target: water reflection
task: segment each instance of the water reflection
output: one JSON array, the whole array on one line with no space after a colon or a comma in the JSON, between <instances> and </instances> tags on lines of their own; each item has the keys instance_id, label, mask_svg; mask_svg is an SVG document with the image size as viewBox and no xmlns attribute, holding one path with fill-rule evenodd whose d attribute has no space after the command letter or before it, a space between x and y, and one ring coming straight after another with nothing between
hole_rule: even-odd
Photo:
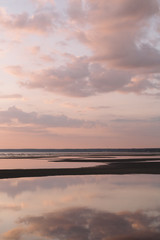
<instances>
[{"instance_id":1,"label":"water reflection","mask_svg":"<svg viewBox=\"0 0 160 240\"><path fill-rule=\"evenodd\" d=\"M44 169L51 168L74 168L87 167L91 167L95 166L102 165L102 163L86 162L64 163L66 162L55 162L48 159L0 159L0 169L35 169L46 168Z\"/></svg>"},{"instance_id":2,"label":"water reflection","mask_svg":"<svg viewBox=\"0 0 160 240\"><path fill-rule=\"evenodd\" d=\"M160 239L160 183L160 177L151 175L128 175L124 176L116 176L56 177L4 180L0 180L0 239L5 240L44 240L48 239L65 240L118 240L141 240L139 239L149 240L153 239L156 240Z\"/></svg>"}]
</instances>

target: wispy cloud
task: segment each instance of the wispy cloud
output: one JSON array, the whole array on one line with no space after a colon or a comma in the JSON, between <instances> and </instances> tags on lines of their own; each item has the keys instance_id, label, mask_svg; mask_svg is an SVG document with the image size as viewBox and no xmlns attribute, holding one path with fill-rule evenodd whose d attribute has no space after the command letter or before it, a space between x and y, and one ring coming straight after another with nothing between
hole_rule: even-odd
<instances>
[{"instance_id":1,"label":"wispy cloud","mask_svg":"<svg viewBox=\"0 0 160 240\"><path fill-rule=\"evenodd\" d=\"M1 95L0 93L0 99L21 99L24 97L20 94L11 94Z\"/></svg>"},{"instance_id":2,"label":"wispy cloud","mask_svg":"<svg viewBox=\"0 0 160 240\"><path fill-rule=\"evenodd\" d=\"M0 209L1 211L5 210L18 211L22 210L23 206L23 204L10 204L0 203Z\"/></svg>"},{"instance_id":3,"label":"wispy cloud","mask_svg":"<svg viewBox=\"0 0 160 240\"><path fill-rule=\"evenodd\" d=\"M13 65L11 66L7 66L5 69L6 71L14 75L19 77L23 77L25 74L24 70L23 69L20 65Z\"/></svg>"},{"instance_id":4,"label":"wispy cloud","mask_svg":"<svg viewBox=\"0 0 160 240\"><path fill-rule=\"evenodd\" d=\"M42 7L47 5L48 4L52 6L54 6L55 5L54 0L30 0L39 7Z\"/></svg>"},{"instance_id":5,"label":"wispy cloud","mask_svg":"<svg viewBox=\"0 0 160 240\"><path fill-rule=\"evenodd\" d=\"M15 31L19 33L23 33L27 32L45 34L43 33L48 33L53 31L55 27L55 22L58 22L58 15L54 10L53 8L49 9L40 9L34 12L34 14L30 14L26 12L25 12L18 14L9 14L4 8L0 8L0 26L6 30L11 31Z\"/></svg>"},{"instance_id":6,"label":"wispy cloud","mask_svg":"<svg viewBox=\"0 0 160 240\"><path fill-rule=\"evenodd\" d=\"M8 110L4 111L0 111L0 122L1 124L5 124L16 125L17 123L20 124L28 124L46 127L56 128L59 127L67 128L66 127L74 128L73 127L77 128L82 127L91 127L95 125L95 123L94 122L86 121L84 120L71 118L64 115L55 115L43 114L39 114L36 112L24 112L24 111L13 106L12 108L11 106Z\"/></svg>"}]
</instances>

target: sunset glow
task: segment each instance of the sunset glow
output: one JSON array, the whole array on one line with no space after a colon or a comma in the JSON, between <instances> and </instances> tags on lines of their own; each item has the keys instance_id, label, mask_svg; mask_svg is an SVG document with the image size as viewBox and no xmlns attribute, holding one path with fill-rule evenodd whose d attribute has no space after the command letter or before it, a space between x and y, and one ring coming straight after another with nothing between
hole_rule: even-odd
<instances>
[{"instance_id":1,"label":"sunset glow","mask_svg":"<svg viewBox=\"0 0 160 240\"><path fill-rule=\"evenodd\" d=\"M0 0L0 28L1 32L0 41L0 82L1 86L0 95L0 148L128 148L159 147L160 139L160 30L160 0L154 0L68 0Z\"/></svg>"}]
</instances>

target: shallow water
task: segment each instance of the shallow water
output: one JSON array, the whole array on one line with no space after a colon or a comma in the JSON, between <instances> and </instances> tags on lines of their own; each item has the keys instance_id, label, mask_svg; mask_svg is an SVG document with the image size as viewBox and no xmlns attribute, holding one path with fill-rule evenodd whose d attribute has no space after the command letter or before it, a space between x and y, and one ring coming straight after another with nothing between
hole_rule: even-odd
<instances>
[{"instance_id":1,"label":"shallow water","mask_svg":"<svg viewBox=\"0 0 160 240\"><path fill-rule=\"evenodd\" d=\"M158 240L160 235L160 175L126 175L124 176L89 176L61 177L27 178L8 180L0 180L0 209L1 213L0 218L0 239L4 240L8 239L17 240L51 240L55 239L60 240L66 239L81 240L88 240L133 239L151 239Z\"/></svg>"},{"instance_id":2,"label":"shallow water","mask_svg":"<svg viewBox=\"0 0 160 240\"><path fill-rule=\"evenodd\" d=\"M87 163L89 162L84 163L78 162L80 163L75 162L77 163L54 162L50 161L47 159L0 159L0 169L32 169L49 168L72 168L87 167L91 167L99 165L103 165L100 163Z\"/></svg>"},{"instance_id":3,"label":"shallow water","mask_svg":"<svg viewBox=\"0 0 160 240\"><path fill-rule=\"evenodd\" d=\"M132 175L108 175L76 176L40 177L30 178L0 179L0 239L3 240L97 240L124 240L128 239L141 240L160 240L160 175L151 175L144 174ZM99 164L100 163L72 163L48 162L51 160L62 160L63 158L88 159L92 159L95 155L101 157L108 156L108 153L93 153L66 153L55 153L52 155L39 155L45 158L27 158L29 153L16 153L20 159L16 159L15 153L9 155L10 159L0 159L0 165L1 169L33 168L80 167ZM140 153L136 158L143 157ZM30 157L33 157L33 153L31 153Z\"/></svg>"},{"instance_id":4,"label":"shallow water","mask_svg":"<svg viewBox=\"0 0 160 240\"><path fill-rule=\"evenodd\" d=\"M91 167L106 164L108 163L101 163L100 161L104 159L106 159L110 161L125 159L148 159L152 158L153 159L160 158L160 154L156 153L151 153L154 155L150 156L149 157L150 153L146 153L142 152L143 153L132 152L134 153L126 152L123 153L119 152L109 152L111 153L105 152L35 152L29 152L31 151L25 152L15 152L17 151L11 152L6 152L0 152L0 169L24 169L57 168L70 168ZM63 159L67 160L75 160L76 162L59 162L63 160ZM80 161L81 160L86 160L89 162L77 162ZM96 162L92 162L92 160L97 160L97 164Z\"/></svg>"}]
</instances>

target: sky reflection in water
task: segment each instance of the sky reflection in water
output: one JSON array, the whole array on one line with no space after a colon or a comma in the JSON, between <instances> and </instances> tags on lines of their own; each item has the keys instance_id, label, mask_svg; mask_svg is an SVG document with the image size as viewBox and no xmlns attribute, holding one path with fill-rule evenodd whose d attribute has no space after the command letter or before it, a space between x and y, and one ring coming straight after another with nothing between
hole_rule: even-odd
<instances>
[{"instance_id":1,"label":"sky reflection in water","mask_svg":"<svg viewBox=\"0 0 160 240\"><path fill-rule=\"evenodd\" d=\"M73 163L66 162L68 163L62 162L55 162L51 159L47 159L47 158L45 159L0 159L0 168L3 169L32 169L49 168L73 168L86 167L90 167L99 165L103 165L102 163L86 162L71 162Z\"/></svg>"},{"instance_id":2,"label":"sky reflection in water","mask_svg":"<svg viewBox=\"0 0 160 240\"><path fill-rule=\"evenodd\" d=\"M156 240L160 239L160 184L160 179L159 175L127 175L123 176L89 176L59 177L47 177L43 178L0 180L0 239L5 240L51 240L56 239L60 240L64 239L81 240L125 240L152 239Z\"/></svg>"}]
</instances>

